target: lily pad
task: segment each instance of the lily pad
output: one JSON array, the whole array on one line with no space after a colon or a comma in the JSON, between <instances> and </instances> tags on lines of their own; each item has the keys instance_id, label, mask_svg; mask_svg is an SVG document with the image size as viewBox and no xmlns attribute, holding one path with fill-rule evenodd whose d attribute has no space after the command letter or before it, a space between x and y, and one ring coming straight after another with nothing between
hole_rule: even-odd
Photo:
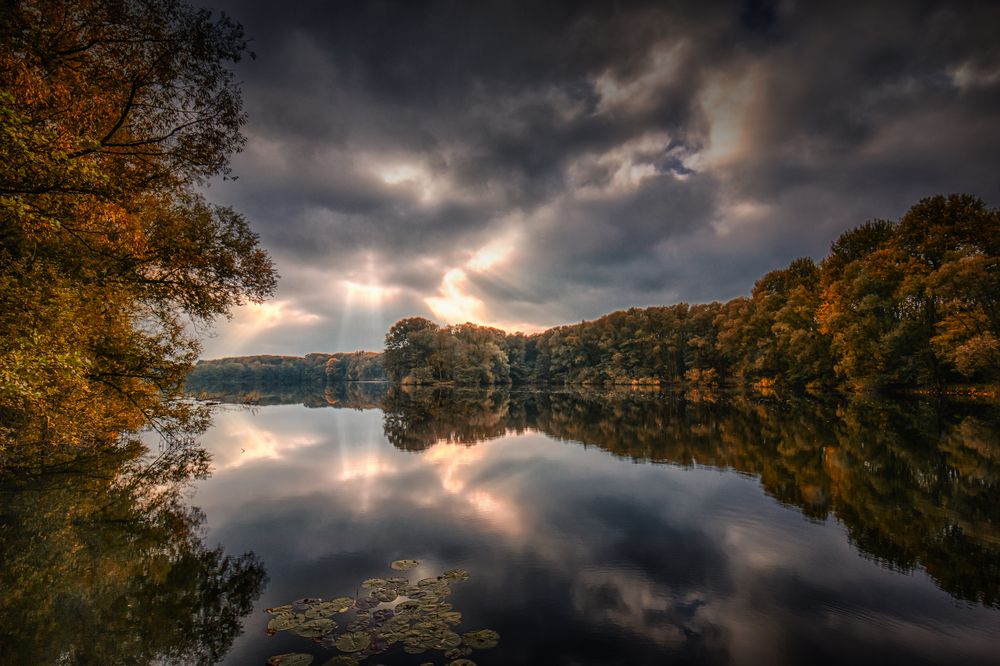
<instances>
[{"instance_id":1,"label":"lily pad","mask_svg":"<svg viewBox=\"0 0 1000 666\"><path fill-rule=\"evenodd\" d=\"M308 621L293 629L293 633L306 638L317 638L330 633L336 629L337 623L330 619L320 618Z\"/></svg>"},{"instance_id":2,"label":"lily pad","mask_svg":"<svg viewBox=\"0 0 1000 666\"><path fill-rule=\"evenodd\" d=\"M363 650L369 646L371 642L371 637L368 633L360 632L350 632L344 634L337 638L336 645L339 650L350 653Z\"/></svg>"},{"instance_id":3,"label":"lily pad","mask_svg":"<svg viewBox=\"0 0 1000 666\"><path fill-rule=\"evenodd\" d=\"M457 611L444 611L439 616L441 621L448 624L459 624L462 618L462 614Z\"/></svg>"},{"instance_id":4,"label":"lily pad","mask_svg":"<svg viewBox=\"0 0 1000 666\"><path fill-rule=\"evenodd\" d=\"M395 560L390 564L390 568L397 571L403 571L412 569L420 565L420 560L411 559Z\"/></svg>"},{"instance_id":5,"label":"lily pad","mask_svg":"<svg viewBox=\"0 0 1000 666\"><path fill-rule=\"evenodd\" d=\"M361 582L360 586L365 589L371 589L384 587L387 583L386 579L378 578L371 578L365 580Z\"/></svg>"},{"instance_id":6,"label":"lily pad","mask_svg":"<svg viewBox=\"0 0 1000 666\"><path fill-rule=\"evenodd\" d=\"M309 618L321 618L328 617L335 614L343 612L347 609L342 604L330 602L323 602L312 606L304 612L305 616ZM352 599L349 603L353 603Z\"/></svg>"},{"instance_id":7,"label":"lily pad","mask_svg":"<svg viewBox=\"0 0 1000 666\"><path fill-rule=\"evenodd\" d=\"M294 610L292 604L285 604L283 605L266 609L267 613L275 615L287 614L291 614Z\"/></svg>"},{"instance_id":8,"label":"lily pad","mask_svg":"<svg viewBox=\"0 0 1000 666\"><path fill-rule=\"evenodd\" d=\"M438 642L434 645L435 649L442 650L452 649L458 647L462 644L462 638L456 633L451 631L447 631L440 636Z\"/></svg>"},{"instance_id":9,"label":"lily pad","mask_svg":"<svg viewBox=\"0 0 1000 666\"><path fill-rule=\"evenodd\" d=\"M409 579L405 577L399 576L395 576L387 579L388 583L393 585L400 586L405 586L409 584Z\"/></svg>"},{"instance_id":10,"label":"lily pad","mask_svg":"<svg viewBox=\"0 0 1000 666\"><path fill-rule=\"evenodd\" d=\"M448 666L476 666L475 662L469 659L465 658L460 658L449 662Z\"/></svg>"},{"instance_id":11,"label":"lily pad","mask_svg":"<svg viewBox=\"0 0 1000 666\"><path fill-rule=\"evenodd\" d=\"M304 610L310 607L315 604L322 602L322 598L309 598L307 597L305 598L298 599L292 602L292 605L295 610Z\"/></svg>"},{"instance_id":12,"label":"lily pad","mask_svg":"<svg viewBox=\"0 0 1000 666\"><path fill-rule=\"evenodd\" d=\"M371 597L381 602L392 602L399 596L396 590L388 588L381 588L372 591Z\"/></svg>"},{"instance_id":13,"label":"lily pad","mask_svg":"<svg viewBox=\"0 0 1000 666\"><path fill-rule=\"evenodd\" d=\"M345 626L349 632L360 632L371 628L373 626L369 618L357 618Z\"/></svg>"},{"instance_id":14,"label":"lily pad","mask_svg":"<svg viewBox=\"0 0 1000 666\"><path fill-rule=\"evenodd\" d=\"M377 609L371 613L372 620L377 623L381 624L392 618L395 614L393 610L388 608L381 609Z\"/></svg>"},{"instance_id":15,"label":"lily pad","mask_svg":"<svg viewBox=\"0 0 1000 666\"><path fill-rule=\"evenodd\" d=\"M356 666L360 663L358 659L352 655L338 655L333 657L324 664L324 666Z\"/></svg>"},{"instance_id":16,"label":"lily pad","mask_svg":"<svg viewBox=\"0 0 1000 666\"><path fill-rule=\"evenodd\" d=\"M292 629L302 624L307 619L301 615L290 615L286 614L276 616L270 620L267 626L267 632L271 634Z\"/></svg>"},{"instance_id":17,"label":"lily pad","mask_svg":"<svg viewBox=\"0 0 1000 666\"><path fill-rule=\"evenodd\" d=\"M352 607L354 603L354 598L346 596L342 596L331 600L325 603L338 608L337 612L341 613L346 611Z\"/></svg>"},{"instance_id":18,"label":"lily pad","mask_svg":"<svg viewBox=\"0 0 1000 666\"><path fill-rule=\"evenodd\" d=\"M442 577L443 578L459 582L464 582L470 579L469 572L463 569L451 569L443 572Z\"/></svg>"},{"instance_id":19,"label":"lily pad","mask_svg":"<svg viewBox=\"0 0 1000 666\"><path fill-rule=\"evenodd\" d=\"M355 607L360 610L368 610L374 608L378 606L380 602L370 596L366 597L362 597L358 598L355 602Z\"/></svg>"},{"instance_id":20,"label":"lily pad","mask_svg":"<svg viewBox=\"0 0 1000 666\"><path fill-rule=\"evenodd\" d=\"M496 631L488 629L482 629L482 630L467 632L462 635L463 643L466 645L475 649L490 649L496 647L500 639L500 635Z\"/></svg>"},{"instance_id":21,"label":"lily pad","mask_svg":"<svg viewBox=\"0 0 1000 666\"><path fill-rule=\"evenodd\" d=\"M307 666L312 663L314 659L313 655L304 653L287 653L276 655L269 658L267 662L267 666Z\"/></svg>"}]
</instances>

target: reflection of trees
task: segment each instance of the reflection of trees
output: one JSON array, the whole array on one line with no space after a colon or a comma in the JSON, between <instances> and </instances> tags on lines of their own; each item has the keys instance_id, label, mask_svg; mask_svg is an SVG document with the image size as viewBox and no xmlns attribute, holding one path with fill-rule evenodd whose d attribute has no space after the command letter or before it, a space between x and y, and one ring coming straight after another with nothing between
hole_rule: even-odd
<instances>
[{"instance_id":1,"label":"reflection of trees","mask_svg":"<svg viewBox=\"0 0 1000 666\"><path fill-rule=\"evenodd\" d=\"M398 448L409 451L421 451L440 441L445 441L471 444L501 436L509 430L522 431L527 421L524 414L525 400L512 400L510 391L503 389L449 389L407 386L391 388L384 400L384 433L391 443Z\"/></svg>"},{"instance_id":2,"label":"reflection of trees","mask_svg":"<svg viewBox=\"0 0 1000 666\"><path fill-rule=\"evenodd\" d=\"M685 466L707 465L757 477L766 493L815 520L832 515L844 523L854 544L868 556L902 571L923 567L942 588L959 598L1000 607L1000 417L991 409L953 406L945 410L917 401L888 402L865 398L834 404L802 399L783 401L725 394L669 396L656 392L583 390L551 393L426 389L390 391L386 398L384 430L391 443L404 450L422 451L440 440L471 443L532 427L553 437L576 441L634 460Z\"/></svg>"},{"instance_id":3,"label":"reflection of trees","mask_svg":"<svg viewBox=\"0 0 1000 666\"><path fill-rule=\"evenodd\" d=\"M0 637L5 663L43 664L66 663L82 664L213 663L222 658L241 629L240 618L250 612L267 577L253 553L234 558L204 545L199 532L205 516L184 504L180 494L182 480L205 471L205 453L194 449L168 451L154 462L140 460L143 447L134 443L112 452L103 451L61 460L8 460L0 478L0 586L5 592L0 599Z\"/></svg>"},{"instance_id":4,"label":"reflection of trees","mask_svg":"<svg viewBox=\"0 0 1000 666\"><path fill-rule=\"evenodd\" d=\"M381 382L339 382L329 384L324 388L318 386L308 387L275 383L237 383L217 383L208 388L202 388L191 394L200 399L235 404L247 404L257 406L300 404L309 408L326 407L347 407L355 409L369 409L381 407L388 385Z\"/></svg>"}]
</instances>

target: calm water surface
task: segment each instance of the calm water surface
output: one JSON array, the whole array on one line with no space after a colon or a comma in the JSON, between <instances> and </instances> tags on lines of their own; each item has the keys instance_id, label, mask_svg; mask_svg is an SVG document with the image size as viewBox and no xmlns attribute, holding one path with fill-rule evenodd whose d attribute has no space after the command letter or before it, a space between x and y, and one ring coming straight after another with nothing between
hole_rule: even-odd
<instances>
[{"instance_id":1,"label":"calm water surface","mask_svg":"<svg viewBox=\"0 0 1000 666\"><path fill-rule=\"evenodd\" d=\"M471 654L476 664L1000 664L1000 412L996 406L859 399L838 402L727 394L589 391L388 391L382 386L348 385L321 395L269 395L253 408L221 404L203 444L212 455L213 475L171 495L171 478L105 459L3 477L0 513L0 664L264 664L271 655L295 652L314 654L317 666L340 653L334 646L282 631L268 636L269 609L305 597L368 596L360 580L404 574L410 582L463 568L471 579L450 584L440 600L462 615L454 631L496 630L500 644ZM363 664L448 664L442 650L408 655L398 642ZM421 561L412 571L392 572L388 563L406 557ZM170 468L197 467L197 452L188 452ZM357 613L335 615L342 633Z\"/></svg>"},{"instance_id":2,"label":"calm water surface","mask_svg":"<svg viewBox=\"0 0 1000 666\"><path fill-rule=\"evenodd\" d=\"M224 662L257 665L278 652L309 652L321 663L338 652L286 632L267 636L268 608L302 597L355 595L363 578L393 576L386 564L400 558L420 559L411 581L458 567L472 574L447 600L463 615L457 632L490 627L502 635L498 647L471 655L478 664L839 663L1000 663L1000 449L995 408L864 401L831 404L721 395L589 392L546 393L425 391L387 395L356 385L347 394L308 397L303 404L221 409L205 442L214 455L215 473L190 498L207 515L207 543L220 542L229 553L255 552L270 579ZM398 645L365 663L446 663L440 651L408 656Z\"/></svg>"}]
</instances>

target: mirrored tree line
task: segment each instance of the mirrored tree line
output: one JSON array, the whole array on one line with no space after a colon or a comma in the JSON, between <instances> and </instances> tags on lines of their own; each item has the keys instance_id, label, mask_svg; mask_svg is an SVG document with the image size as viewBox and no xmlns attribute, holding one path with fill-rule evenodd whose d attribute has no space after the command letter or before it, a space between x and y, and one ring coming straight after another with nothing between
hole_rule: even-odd
<instances>
[{"instance_id":1,"label":"mirrored tree line","mask_svg":"<svg viewBox=\"0 0 1000 666\"><path fill-rule=\"evenodd\" d=\"M917 399L889 401L861 394L850 399L820 399L692 388L675 392L653 389L573 387L552 391L346 384L322 394L300 395L295 400L313 406L384 410L383 433L394 447L418 454L442 442L473 445L507 435L539 431L551 437L596 447L627 460L687 467L706 466L754 476L768 495L812 520L835 519L844 524L851 541L862 555L903 571L923 569L946 591L962 600L1000 607L1000 420L998 408L990 403L943 403Z\"/></svg>"}]
</instances>

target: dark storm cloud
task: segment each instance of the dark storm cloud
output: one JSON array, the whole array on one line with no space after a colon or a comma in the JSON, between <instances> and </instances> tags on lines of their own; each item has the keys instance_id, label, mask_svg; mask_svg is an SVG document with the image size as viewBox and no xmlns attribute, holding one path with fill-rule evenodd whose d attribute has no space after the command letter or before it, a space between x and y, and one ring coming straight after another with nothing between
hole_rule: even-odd
<instances>
[{"instance_id":1,"label":"dark storm cloud","mask_svg":"<svg viewBox=\"0 0 1000 666\"><path fill-rule=\"evenodd\" d=\"M800 255L822 256L837 234L872 217L895 218L923 196L963 190L1000 204L1000 47L994 35L1000 12L996 3L890 2L830 6L826 3L756 2L482 2L234 3L223 9L245 24L258 58L239 65L250 119L247 151L235 159L236 183L215 183L209 195L248 214L286 277L278 296L346 331L362 303L346 304L342 281L383 286L370 330L402 314L436 315L425 298L468 299L486 321L547 325L634 305L727 298L748 292L756 278ZM498 239L508 244L495 264L484 268L475 254ZM251 338L301 352L284 330ZM378 348L381 338L359 333L343 343ZM312 347L324 347L317 331Z\"/></svg>"}]
</instances>

